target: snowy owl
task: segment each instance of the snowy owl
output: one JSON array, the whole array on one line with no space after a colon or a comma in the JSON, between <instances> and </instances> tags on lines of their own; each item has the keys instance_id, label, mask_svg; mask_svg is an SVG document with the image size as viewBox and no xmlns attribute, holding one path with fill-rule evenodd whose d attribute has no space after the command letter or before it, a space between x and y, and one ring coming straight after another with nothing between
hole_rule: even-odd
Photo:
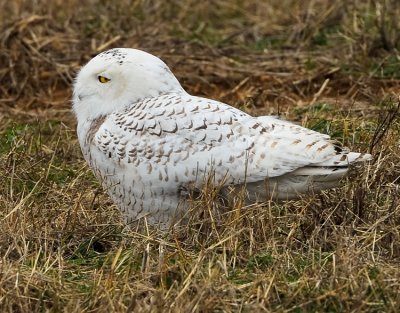
<instances>
[{"instance_id":1,"label":"snowy owl","mask_svg":"<svg viewBox=\"0 0 400 313\"><path fill-rule=\"evenodd\" d=\"M200 188L205 178L211 171L215 184L224 184L223 190L244 186L248 203L271 199L292 199L303 193L335 187L348 170L351 163L370 160L372 155L352 152L341 147L328 136L270 116L254 117L224 103L191 95L186 92L164 62L150 54L136 49L118 48L102 52L91 60L80 70L75 82L73 94L73 110L77 119L77 133L84 157L128 222L134 221L146 215L148 223L166 225L185 212L188 188Z\"/></svg>"}]
</instances>

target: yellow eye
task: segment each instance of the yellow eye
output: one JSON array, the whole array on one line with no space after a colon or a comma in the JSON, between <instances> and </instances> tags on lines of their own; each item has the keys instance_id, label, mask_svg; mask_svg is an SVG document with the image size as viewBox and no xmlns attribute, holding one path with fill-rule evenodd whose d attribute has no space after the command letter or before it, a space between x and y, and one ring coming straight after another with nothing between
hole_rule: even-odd
<instances>
[{"instance_id":1,"label":"yellow eye","mask_svg":"<svg viewBox=\"0 0 400 313\"><path fill-rule=\"evenodd\" d=\"M99 75L98 78L99 82L102 83L106 83L110 81L110 79L106 77Z\"/></svg>"}]
</instances>

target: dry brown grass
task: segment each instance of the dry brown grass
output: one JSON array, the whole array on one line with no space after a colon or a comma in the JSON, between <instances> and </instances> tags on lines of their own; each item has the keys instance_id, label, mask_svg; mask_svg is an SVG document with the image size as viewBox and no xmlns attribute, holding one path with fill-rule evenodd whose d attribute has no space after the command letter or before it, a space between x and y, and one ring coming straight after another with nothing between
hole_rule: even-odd
<instances>
[{"instance_id":1,"label":"dry brown grass","mask_svg":"<svg viewBox=\"0 0 400 313\"><path fill-rule=\"evenodd\" d=\"M289 0L255 1L128 1L52 1L0 1L0 165L2 172L0 179L0 312L232 312L397 312L400 305L400 130L398 99L400 92L400 21L400 5L397 0L301 1ZM254 114L279 114L320 131L328 133L353 149L373 152L376 160L344 181L343 187L297 201L243 207L239 201L228 210L220 210L213 198L213 186L206 186L199 199L193 202L190 225L165 234L150 227L140 232L124 227L117 211L87 168L79 150L69 101L72 80L78 68L99 51L116 46L141 48L161 57L168 63L189 92L225 101Z\"/></svg>"}]
</instances>

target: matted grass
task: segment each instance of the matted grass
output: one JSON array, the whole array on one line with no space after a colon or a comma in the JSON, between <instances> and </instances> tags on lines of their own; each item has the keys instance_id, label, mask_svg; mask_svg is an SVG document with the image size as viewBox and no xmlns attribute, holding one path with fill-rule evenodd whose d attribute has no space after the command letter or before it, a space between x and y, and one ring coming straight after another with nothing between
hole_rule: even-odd
<instances>
[{"instance_id":1,"label":"matted grass","mask_svg":"<svg viewBox=\"0 0 400 313\"><path fill-rule=\"evenodd\" d=\"M15 2L0 0L0 169L0 312L190 312L397 312L400 306L400 129L399 113L400 75L400 3L396 1L297 1L293 0L200 2L196 1L85 1L23 1ZM76 137L74 119L69 109L72 80L80 66L101 50L119 46L141 48L163 58L190 93L224 101L255 115L275 114L330 135L356 151L372 152L375 161L354 171L340 188L286 203L243 206L239 197L231 207L222 209L215 200L216 186L206 185L199 198L193 201L189 225L164 233L143 224L141 230L128 228L121 222L119 212L106 195L83 160Z\"/></svg>"}]
</instances>

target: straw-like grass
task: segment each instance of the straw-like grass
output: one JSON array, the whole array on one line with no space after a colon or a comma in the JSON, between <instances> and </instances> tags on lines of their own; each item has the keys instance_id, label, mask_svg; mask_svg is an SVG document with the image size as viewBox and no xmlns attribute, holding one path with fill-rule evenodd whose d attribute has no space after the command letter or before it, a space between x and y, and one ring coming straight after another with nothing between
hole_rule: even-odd
<instances>
[{"instance_id":1,"label":"straw-like grass","mask_svg":"<svg viewBox=\"0 0 400 313\"><path fill-rule=\"evenodd\" d=\"M400 90L400 4L395 0L369 1L310 1L281 0L263 1L87 1L0 1L0 225L0 312L292 312L397 312L400 306L400 152L399 94ZM190 93L224 101L255 115L275 114L328 134L355 150L374 153L374 161L365 167L356 169L340 188L286 203L268 203L246 207L239 200L223 210L214 199L215 186L207 185L192 205L189 225L166 233L147 227L140 231L125 227L116 208L105 194L83 160L76 137L74 119L69 109L72 81L79 67L100 51L117 46L141 48L163 58Z\"/></svg>"}]
</instances>

